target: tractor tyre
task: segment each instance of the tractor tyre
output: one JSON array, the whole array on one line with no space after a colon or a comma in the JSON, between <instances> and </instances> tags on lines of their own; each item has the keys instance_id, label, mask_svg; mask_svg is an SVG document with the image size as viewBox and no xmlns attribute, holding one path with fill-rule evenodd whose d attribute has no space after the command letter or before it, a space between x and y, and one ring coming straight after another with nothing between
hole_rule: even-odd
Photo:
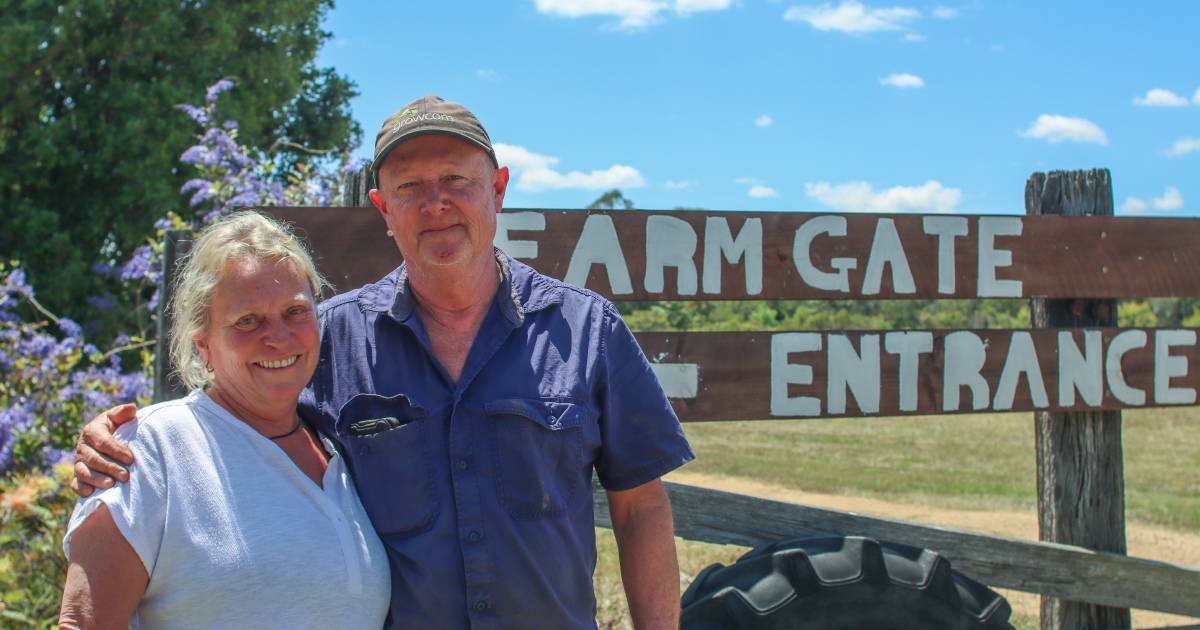
<instances>
[{"instance_id":1,"label":"tractor tyre","mask_svg":"<svg viewBox=\"0 0 1200 630\"><path fill-rule=\"evenodd\" d=\"M682 630L755 629L874 630L1012 630L1009 620L1012 610L1004 598L986 586L951 569L949 561L934 551L861 537L830 537L787 540L755 548L729 566L714 564L701 572L682 596Z\"/></svg>"}]
</instances>

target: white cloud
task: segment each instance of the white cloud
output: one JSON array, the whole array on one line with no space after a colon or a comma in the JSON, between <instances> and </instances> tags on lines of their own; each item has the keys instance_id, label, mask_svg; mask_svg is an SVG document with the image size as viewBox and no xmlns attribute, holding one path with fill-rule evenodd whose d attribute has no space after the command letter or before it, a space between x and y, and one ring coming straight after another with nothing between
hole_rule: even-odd
<instances>
[{"instance_id":1,"label":"white cloud","mask_svg":"<svg viewBox=\"0 0 1200 630\"><path fill-rule=\"evenodd\" d=\"M858 181L835 185L822 181L805 184L806 195L833 209L844 212L863 212L896 213L900 212L953 213L962 196L961 189L944 187L939 181L930 180L920 186L899 186L876 192L868 182Z\"/></svg>"},{"instance_id":2,"label":"white cloud","mask_svg":"<svg viewBox=\"0 0 1200 630\"><path fill-rule=\"evenodd\" d=\"M1119 209L1121 212L1136 213L1144 212L1148 209L1148 205L1144 200L1134 197L1127 197Z\"/></svg>"},{"instance_id":3,"label":"white cloud","mask_svg":"<svg viewBox=\"0 0 1200 630\"><path fill-rule=\"evenodd\" d=\"M675 0L674 9L677 14L686 15L693 13L707 11L716 11L728 9L732 0Z\"/></svg>"},{"instance_id":4,"label":"white cloud","mask_svg":"<svg viewBox=\"0 0 1200 630\"><path fill-rule=\"evenodd\" d=\"M545 169L559 162L559 158L537 154L529 151L523 147L519 146L500 143L494 143L494 149L500 166L507 166L512 170L519 172L528 170Z\"/></svg>"},{"instance_id":5,"label":"white cloud","mask_svg":"<svg viewBox=\"0 0 1200 630\"><path fill-rule=\"evenodd\" d=\"M767 186L755 185L748 190L747 195L752 198L777 198L781 195L774 189Z\"/></svg>"},{"instance_id":6,"label":"white cloud","mask_svg":"<svg viewBox=\"0 0 1200 630\"><path fill-rule=\"evenodd\" d=\"M476 74L477 78L487 81L497 81L502 77L496 70L483 68L485 69L477 69Z\"/></svg>"},{"instance_id":7,"label":"white cloud","mask_svg":"<svg viewBox=\"0 0 1200 630\"><path fill-rule=\"evenodd\" d=\"M507 166L514 172L516 189L527 192L536 192L559 189L574 189L597 190L616 188L637 188L646 185L643 176L634 168L626 165L616 164L601 170L593 170L587 173L572 171L564 174L551 167L559 163L559 158L534 153L520 146L494 143L498 162L503 166Z\"/></svg>"},{"instance_id":8,"label":"white cloud","mask_svg":"<svg viewBox=\"0 0 1200 630\"><path fill-rule=\"evenodd\" d=\"M763 114L754 119L754 125L757 127L763 128L771 126L773 124L773 120L768 114Z\"/></svg>"},{"instance_id":9,"label":"white cloud","mask_svg":"<svg viewBox=\"0 0 1200 630\"><path fill-rule=\"evenodd\" d=\"M1173 186L1169 186L1162 196L1154 198L1149 202L1136 197L1127 197L1119 209L1123 212L1132 213L1141 213L1152 209L1164 212L1169 212L1183 209L1184 200L1179 190Z\"/></svg>"},{"instance_id":10,"label":"white cloud","mask_svg":"<svg viewBox=\"0 0 1200 630\"><path fill-rule=\"evenodd\" d=\"M903 7L879 8L869 8L854 0L845 0L835 7L827 3L816 6L793 6L784 13L784 20L808 23L812 28L823 31L837 31L847 33L864 33L878 31L888 31L903 30L907 28L908 23L920 17L919 10Z\"/></svg>"},{"instance_id":11,"label":"white cloud","mask_svg":"<svg viewBox=\"0 0 1200 630\"><path fill-rule=\"evenodd\" d=\"M941 19L951 19L955 18L959 15L959 11L955 8L942 6L938 6L933 9L932 14L935 17Z\"/></svg>"},{"instance_id":12,"label":"white cloud","mask_svg":"<svg viewBox=\"0 0 1200 630\"><path fill-rule=\"evenodd\" d=\"M693 188L697 183L693 180L669 180L664 183L664 188L671 190L681 190Z\"/></svg>"},{"instance_id":13,"label":"white cloud","mask_svg":"<svg viewBox=\"0 0 1200 630\"><path fill-rule=\"evenodd\" d=\"M1170 156L1181 156L1193 152L1200 151L1200 138L1181 138L1175 142L1171 148L1166 151L1166 154Z\"/></svg>"},{"instance_id":14,"label":"white cloud","mask_svg":"<svg viewBox=\"0 0 1200 630\"><path fill-rule=\"evenodd\" d=\"M917 43L926 41L926 36L915 33L909 33L904 34L902 41L909 43Z\"/></svg>"},{"instance_id":15,"label":"white cloud","mask_svg":"<svg viewBox=\"0 0 1200 630\"><path fill-rule=\"evenodd\" d=\"M1029 128L1021 132L1020 136L1037 139L1042 139L1054 144L1066 141L1083 142L1091 142L1107 146L1108 140L1104 131L1094 123L1081 118L1044 114L1039 116Z\"/></svg>"},{"instance_id":16,"label":"white cloud","mask_svg":"<svg viewBox=\"0 0 1200 630\"><path fill-rule=\"evenodd\" d=\"M921 77L907 73L894 73L890 75L879 79L880 84L901 88L921 88L926 85Z\"/></svg>"},{"instance_id":17,"label":"white cloud","mask_svg":"<svg viewBox=\"0 0 1200 630\"><path fill-rule=\"evenodd\" d=\"M607 16L619 19L617 27L623 30L638 30L643 29L661 20L660 13L672 8L676 14L684 16L699 12L724 10L729 8L732 0L675 0L671 3L664 0L535 0L535 7L539 13L571 18L576 18L596 16Z\"/></svg>"},{"instance_id":18,"label":"white cloud","mask_svg":"<svg viewBox=\"0 0 1200 630\"><path fill-rule=\"evenodd\" d=\"M763 182L756 178L747 176L742 176L744 177L739 177L734 180L736 183L748 186L753 185L761 184Z\"/></svg>"},{"instance_id":19,"label":"white cloud","mask_svg":"<svg viewBox=\"0 0 1200 630\"><path fill-rule=\"evenodd\" d=\"M1152 200L1152 205L1154 209L1162 211L1175 211L1183 208L1184 200L1179 190L1174 187L1168 187L1163 195Z\"/></svg>"},{"instance_id":20,"label":"white cloud","mask_svg":"<svg viewBox=\"0 0 1200 630\"><path fill-rule=\"evenodd\" d=\"M1153 88L1148 91L1144 97L1135 97L1133 100L1134 104L1144 106L1171 107L1187 106L1188 100L1170 90L1159 88Z\"/></svg>"},{"instance_id":21,"label":"white cloud","mask_svg":"<svg viewBox=\"0 0 1200 630\"><path fill-rule=\"evenodd\" d=\"M1197 88L1197 89L1193 95L1192 100L1193 104L1200 105L1200 88Z\"/></svg>"}]
</instances>

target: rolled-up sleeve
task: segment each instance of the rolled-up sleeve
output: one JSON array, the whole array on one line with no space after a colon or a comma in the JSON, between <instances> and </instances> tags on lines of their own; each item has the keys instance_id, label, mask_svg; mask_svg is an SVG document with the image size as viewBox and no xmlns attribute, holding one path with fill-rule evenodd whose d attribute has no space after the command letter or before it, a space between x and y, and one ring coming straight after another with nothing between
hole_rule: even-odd
<instances>
[{"instance_id":1,"label":"rolled-up sleeve","mask_svg":"<svg viewBox=\"0 0 1200 630\"><path fill-rule=\"evenodd\" d=\"M129 481L94 493L78 501L69 521L63 541L63 549L67 558L71 559L71 542L74 531L93 514L101 504L106 506L118 530L138 555L149 576L153 574L164 531L166 503L166 479L162 464L162 456L154 446L154 440L139 428L143 422L139 420L119 427L115 433L116 437L128 443L135 456L135 462L129 469Z\"/></svg>"},{"instance_id":2,"label":"rolled-up sleeve","mask_svg":"<svg viewBox=\"0 0 1200 630\"><path fill-rule=\"evenodd\" d=\"M679 420L634 336L610 304L607 309L597 394L601 410L600 426L603 445L595 467L602 486L609 491L627 490L651 481L694 459L694 455L688 443Z\"/></svg>"}]
</instances>

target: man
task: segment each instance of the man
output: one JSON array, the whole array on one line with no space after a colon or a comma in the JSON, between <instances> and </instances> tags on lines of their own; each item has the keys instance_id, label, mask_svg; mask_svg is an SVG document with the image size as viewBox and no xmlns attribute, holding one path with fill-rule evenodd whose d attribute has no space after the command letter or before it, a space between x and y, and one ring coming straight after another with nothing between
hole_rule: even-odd
<instances>
[{"instance_id":1,"label":"man","mask_svg":"<svg viewBox=\"0 0 1200 630\"><path fill-rule=\"evenodd\" d=\"M321 305L322 349L316 375L300 402L305 417L340 444L352 469L363 504L388 549L392 572L392 626L406 628L594 627L595 604L591 583L595 551L590 485L593 468L606 489L631 614L637 628L678 628L678 574L669 501L658 477L693 458L677 420L648 363L613 306L595 294L543 276L492 247L509 173L497 163L487 131L466 108L432 96L419 99L387 119L378 135L372 168L379 186L369 193L406 262L379 282L333 298ZM110 427L130 414L119 408L85 426L76 469L80 493L124 472L89 446L127 464L131 458L109 437Z\"/></svg>"}]
</instances>

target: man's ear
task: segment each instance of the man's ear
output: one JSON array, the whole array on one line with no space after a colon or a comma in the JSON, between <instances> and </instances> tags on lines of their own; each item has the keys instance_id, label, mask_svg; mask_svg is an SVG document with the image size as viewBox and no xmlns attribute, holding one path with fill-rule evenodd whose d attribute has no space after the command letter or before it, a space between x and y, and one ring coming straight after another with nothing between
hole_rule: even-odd
<instances>
[{"instance_id":1,"label":"man's ear","mask_svg":"<svg viewBox=\"0 0 1200 630\"><path fill-rule=\"evenodd\" d=\"M497 213L502 211L504 198L509 180L510 175L508 167L504 166L496 169L493 184L493 191Z\"/></svg>"},{"instance_id":2,"label":"man's ear","mask_svg":"<svg viewBox=\"0 0 1200 630\"><path fill-rule=\"evenodd\" d=\"M386 206L383 197L379 190L373 188L368 191L368 196L372 203L382 215L386 218L387 214Z\"/></svg>"}]
</instances>

